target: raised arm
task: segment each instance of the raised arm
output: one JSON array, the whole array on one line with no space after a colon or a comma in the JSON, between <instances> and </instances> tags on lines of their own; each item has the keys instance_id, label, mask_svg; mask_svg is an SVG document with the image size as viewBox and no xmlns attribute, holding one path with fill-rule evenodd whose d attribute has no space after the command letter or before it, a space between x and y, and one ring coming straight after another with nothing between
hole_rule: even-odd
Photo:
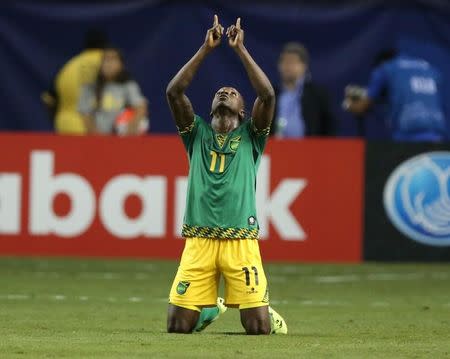
<instances>
[{"instance_id":1,"label":"raised arm","mask_svg":"<svg viewBox=\"0 0 450 359\"><path fill-rule=\"evenodd\" d=\"M241 27L240 18L238 18L235 25L230 26L227 30L227 35L229 39L229 45L234 49L241 60L245 68L252 85L257 94L257 96L252 111L252 117L255 127L259 130L265 130L269 128L274 115L275 101L275 94L272 85L267 77L248 52L244 45L244 32Z\"/></svg>"},{"instance_id":2,"label":"raised arm","mask_svg":"<svg viewBox=\"0 0 450 359\"><path fill-rule=\"evenodd\" d=\"M179 130L180 131L184 131L192 125L194 118L194 111L192 105L185 92L198 70L200 65L208 54L216 47L220 44L223 32L223 28L219 23L217 15L215 15L214 20L213 27L207 31L206 37L204 43L197 52L181 69L169 83L166 90L166 96L174 119Z\"/></svg>"}]
</instances>

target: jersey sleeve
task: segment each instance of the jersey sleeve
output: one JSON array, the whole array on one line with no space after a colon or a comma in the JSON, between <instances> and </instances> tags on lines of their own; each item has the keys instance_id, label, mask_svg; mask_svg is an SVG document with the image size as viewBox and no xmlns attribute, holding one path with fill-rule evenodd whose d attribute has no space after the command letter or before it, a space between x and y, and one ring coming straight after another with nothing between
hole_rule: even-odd
<instances>
[{"instance_id":1,"label":"jersey sleeve","mask_svg":"<svg viewBox=\"0 0 450 359\"><path fill-rule=\"evenodd\" d=\"M192 152L193 145L196 138L200 136L203 128L206 125L203 119L199 116L195 114L193 123L188 127L183 129L177 128L186 150L190 156Z\"/></svg>"},{"instance_id":2,"label":"jersey sleeve","mask_svg":"<svg viewBox=\"0 0 450 359\"><path fill-rule=\"evenodd\" d=\"M253 118L246 122L248 123L246 125L249 133L252 140L253 146L259 155L262 155L268 139L269 137L270 130L270 126L265 129L260 130L256 128L256 127L253 122Z\"/></svg>"},{"instance_id":3,"label":"jersey sleeve","mask_svg":"<svg viewBox=\"0 0 450 359\"><path fill-rule=\"evenodd\" d=\"M383 90L387 87L388 75L386 66L382 65L374 70L371 75L370 82L369 80L367 95L371 100L375 100L381 97Z\"/></svg>"}]
</instances>

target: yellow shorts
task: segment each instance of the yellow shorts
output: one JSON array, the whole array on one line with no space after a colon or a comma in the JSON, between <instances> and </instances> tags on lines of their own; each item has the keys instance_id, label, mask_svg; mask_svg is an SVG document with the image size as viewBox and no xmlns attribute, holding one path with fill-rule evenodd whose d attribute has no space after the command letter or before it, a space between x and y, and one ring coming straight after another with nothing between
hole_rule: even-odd
<instances>
[{"instance_id":1,"label":"yellow shorts","mask_svg":"<svg viewBox=\"0 0 450 359\"><path fill-rule=\"evenodd\" d=\"M222 239L188 238L186 241L180 264L170 292L169 302L174 305L185 306L207 306L216 304L220 276L223 275L225 284L225 304L229 306L238 306L242 309L252 307L267 305L269 300L267 284L267 280L262 265L258 242L254 239Z\"/></svg>"}]
</instances>

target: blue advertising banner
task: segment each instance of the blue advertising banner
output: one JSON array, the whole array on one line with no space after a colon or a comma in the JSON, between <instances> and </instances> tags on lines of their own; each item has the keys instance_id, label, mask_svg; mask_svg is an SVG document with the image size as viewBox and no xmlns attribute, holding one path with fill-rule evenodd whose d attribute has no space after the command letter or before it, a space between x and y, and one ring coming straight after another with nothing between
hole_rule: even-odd
<instances>
[{"instance_id":1,"label":"blue advertising banner","mask_svg":"<svg viewBox=\"0 0 450 359\"><path fill-rule=\"evenodd\" d=\"M393 260L416 261L450 261L450 145L369 143L366 149L365 233L364 256L365 260L376 260L389 261Z\"/></svg>"}]
</instances>

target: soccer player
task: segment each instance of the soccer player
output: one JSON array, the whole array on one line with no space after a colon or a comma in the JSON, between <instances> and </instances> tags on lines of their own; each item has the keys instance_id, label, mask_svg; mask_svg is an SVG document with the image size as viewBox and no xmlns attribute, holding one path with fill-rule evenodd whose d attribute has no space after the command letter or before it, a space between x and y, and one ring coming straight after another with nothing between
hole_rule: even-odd
<instances>
[{"instance_id":1,"label":"soccer player","mask_svg":"<svg viewBox=\"0 0 450 359\"><path fill-rule=\"evenodd\" d=\"M267 282L262 265L258 243L258 225L255 202L256 174L268 136L275 105L274 91L268 79L244 46L244 33L238 17L236 24L229 27L226 33L230 47L234 50L242 62L257 94L250 120L245 119L244 101L240 93L232 87L222 87L215 94L212 103L210 125L195 113L185 92L202 62L212 50L220 45L224 30L215 14L213 27L207 31L205 42L197 52L169 83L166 91L168 102L188 155L190 163L186 209L182 234L186 240L181 262L170 292L167 328L168 332L189 333L202 330L226 310L222 298L217 298L219 279L222 274L225 281L225 303L227 307L239 308L242 324L247 334L287 333L286 323L269 305Z\"/></svg>"}]
</instances>

